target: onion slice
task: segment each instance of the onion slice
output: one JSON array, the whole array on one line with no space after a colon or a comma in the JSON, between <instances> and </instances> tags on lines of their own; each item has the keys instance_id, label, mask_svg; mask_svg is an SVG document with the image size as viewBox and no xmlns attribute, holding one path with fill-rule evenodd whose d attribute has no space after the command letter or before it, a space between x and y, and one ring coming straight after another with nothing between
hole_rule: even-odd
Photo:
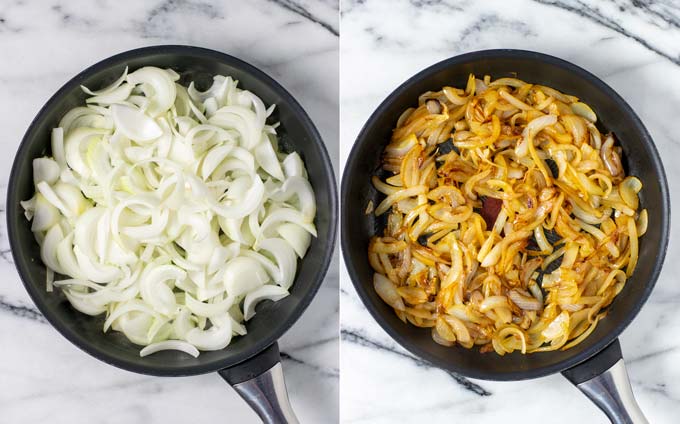
<instances>
[{"instance_id":1,"label":"onion slice","mask_svg":"<svg viewBox=\"0 0 680 424\"><path fill-rule=\"evenodd\" d=\"M176 350L181 351L196 358L198 357L200 353L197 348L193 345L184 341L178 340L168 340L150 344L142 349L140 352L140 357L144 357L160 351L167 350Z\"/></svg>"},{"instance_id":2,"label":"onion slice","mask_svg":"<svg viewBox=\"0 0 680 424\"><path fill-rule=\"evenodd\" d=\"M111 110L115 125L125 136L132 140L139 141L148 141L160 137L163 133L162 129L155 121L140 110L133 107L122 105L112 105Z\"/></svg>"},{"instance_id":3,"label":"onion slice","mask_svg":"<svg viewBox=\"0 0 680 424\"><path fill-rule=\"evenodd\" d=\"M282 287L273 285L265 285L254 291L247 294L244 301L244 318L246 321L251 319L255 314L255 308L258 303L264 300L278 301L289 295L289 291Z\"/></svg>"}]
</instances>

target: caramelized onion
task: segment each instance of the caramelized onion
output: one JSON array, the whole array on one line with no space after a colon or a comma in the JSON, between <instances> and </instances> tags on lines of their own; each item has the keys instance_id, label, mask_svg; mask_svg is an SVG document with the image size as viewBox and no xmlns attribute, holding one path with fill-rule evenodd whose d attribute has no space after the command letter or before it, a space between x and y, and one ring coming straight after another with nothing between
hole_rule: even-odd
<instances>
[{"instance_id":1,"label":"caramelized onion","mask_svg":"<svg viewBox=\"0 0 680 424\"><path fill-rule=\"evenodd\" d=\"M579 99L549 87L533 85L515 78L477 79L471 74L464 89L448 87L421 95L418 107L407 109L400 117L383 157L383 169L391 174L385 179L373 177L374 188L386 196L373 213L388 215L385 231L373 237L369 244L368 260L376 272L373 283L376 291L402 321L421 327L431 327L433 341L444 346L459 345L468 349L480 344L484 352L492 350L501 355L515 351L527 353L568 349L582 342L591 333L638 264L639 238L648 230L648 212L640 207L641 180L624 174L620 149L611 133L604 137L594 124L598 119L593 110Z\"/></svg>"}]
</instances>

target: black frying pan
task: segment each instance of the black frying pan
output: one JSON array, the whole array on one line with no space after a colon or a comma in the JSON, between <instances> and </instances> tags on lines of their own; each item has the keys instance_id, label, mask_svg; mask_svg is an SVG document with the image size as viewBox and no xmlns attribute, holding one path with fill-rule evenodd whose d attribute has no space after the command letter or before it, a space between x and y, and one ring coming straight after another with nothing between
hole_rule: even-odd
<instances>
[{"instance_id":1,"label":"black frying pan","mask_svg":"<svg viewBox=\"0 0 680 424\"><path fill-rule=\"evenodd\" d=\"M155 46L124 52L93 65L70 80L47 102L30 125L16 154L10 177L7 202L7 223L10 243L15 265L31 298L50 323L70 341L91 355L105 362L133 372L163 376L185 376L217 371L251 404L262 419L268 422L295 422L283 384L277 341L297 320L309 304L322 283L333 253L337 221L337 194L332 166L320 135L307 115L294 98L274 80L256 68L236 58L216 51L186 46ZM115 80L127 66L132 70L146 65L172 68L181 75L180 84L195 80L199 89L206 89L212 82L212 75L231 75L240 81L240 86L257 94L267 105L276 103L276 113L270 119L282 123L278 130L282 149L299 152L305 162L319 207L315 222L318 232L300 265L290 295L279 302L264 302L258 306L256 316L248 322L248 335L234 339L226 349L202 353L197 359L175 351L165 351L143 358L139 356L139 348L117 332L102 333L103 317L89 317L73 309L59 290L49 294L45 290L45 268L40 259L39 250L19 202L34 195L31 160L49 152L50 131L70 108L84 104L85 95L78 86L101 87Z\"/></svg>"},{"instance_id":2,"label":"black frying pan","mask_svg":"<svg viewBox=\"0 0 680 424\"><path fill-rule=\"evenodd\" d=\"M345 261L356 290L367 308L380 325L399 343L413 353L437 366L473 378L496 380L517 380L534 378L560 372L581 389L603 409L614 423L646 422L632 397L617 337L635 317L651 292L661 270L668 242L670 209L668 189L663 167L652 139L635 113L618 94L592 74L566 61L547 55L522 50L489 50L465 54L441 62L419 73L401 85L378 107L360 132L345 167L342 184L342 248ZM406 108L417 105L418 96L428 90L438 91L443 86L464 86L470 72L480 76L488 74L494 78L514 76L529 82L543 84L578 97L591 106L598 116L599 125L615 133L624 150L624 168L642 181L641 204L649 213L649 229L641 239L638 265L634 273L610 307L607 316L584 342L569 350L525 355L515 353L501 357L495 354L480 354L478 349L446 348L432 341L430 332L402 322L374 291L372 283L373 272L367 260L368 241L371 236L382 232L381 223L371 214L364 213L370 199L377 205L383 196L370 185L370 176L377 172L383 150L400 115Z\"/></svg>"}]
</instances>

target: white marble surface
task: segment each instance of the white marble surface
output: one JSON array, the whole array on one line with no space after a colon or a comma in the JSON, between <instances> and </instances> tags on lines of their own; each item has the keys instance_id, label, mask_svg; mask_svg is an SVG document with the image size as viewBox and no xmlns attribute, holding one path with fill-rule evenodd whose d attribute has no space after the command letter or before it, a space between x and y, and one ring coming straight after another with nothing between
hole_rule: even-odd
<instances>
[{"instance_id":1,"label":"white marble surface","mask_svg":"<svg viewBox=\"0 0 680 424\"><path fill-rule=\"evenodd\" d=\"M216 49L237 56L263 69L282 84L302 103L323 135L335 164L338 156L338 0L266 0L248 1L156 0L122 2L113 0L4 1L0 2L0 182L2 205L0 224L0 423L149 423L258 422L257 417L217 374L183 378L160 378L137 375L111 367L86 355L51 328L34 309L11 263L5 229L4 204L6 186L13 155L29 122L52 93L80 70L112 54L142 46L160 44L188 44ZM313 304L279 344L288 357L283 363L291 400L303 423L338 422L338 276L335 262Z\"/></svg>"},{"instance_id":2,"label":"white marble surface","mask_svg":"<svg viewBox=\"0 0 680 424\"><path fill-rule=\"evenodd\" d=\"M680 289L677 283L680 227L680 170L675 161L680 155L677 115L680 105L680 2L669 0L661 2L622 0L611 1L547 0L534 1L402 0L392 2L347 0L341 4L341 168L361 126L376 107L398 85L418 71L438 61L460 53L489 48L523 48L555 55L591 70L618 91L638 113L652 135L663 158L670 185L673 211L671 241L664 269L651 298L632 325L623 333L621 341L637 400L651 423L677 423L680 400ZM341 418L343 422L387 423L400 422L525 423L529 422L568 423L606 423L606 418L575 388L559 375L529 381L508 383L461 380L417 361L393 342L364 309L354 290L345 269L341 264L342 341L341 346Z\"/></svg>"}]
</instances>

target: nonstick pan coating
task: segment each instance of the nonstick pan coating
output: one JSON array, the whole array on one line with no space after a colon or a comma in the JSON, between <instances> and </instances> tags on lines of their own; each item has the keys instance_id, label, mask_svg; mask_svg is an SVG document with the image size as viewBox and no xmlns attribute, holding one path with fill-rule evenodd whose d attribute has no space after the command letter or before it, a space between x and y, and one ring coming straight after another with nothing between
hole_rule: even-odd
<instances>
[{"instance_id":1,"label":"nonstick pan coating","mask_svg":"<svg viewBox=\"0 0 680 424\"><path fill-rule=\"evenodd\" d=\"M7 224L14 262L30 296L49 322L74 344L99 359L130 371L158 375L187 375L204 373L232 366L254 356L273 344L299 317L311 301L323 280L333 253L337 221L337 196L332 166L319 133L301 107L284 88L258 69L236 58L211 50L185 46L156 46L129 51L112 57L85 70L62 87L45 105L29 127L16 155L10 178L7 203ZM31 160L49 152L50 131L70 108L84 104L85 96L79 85L97 88L115 80L128 65L131 70L148 65L173 69L181 75L180 83L197 82L198 89L205 89L211 84L213 75L230 75L239 80L239 87L253 91L268 105L277 104L272 120L282 123L277 130L284 150L297 151L304 159L319 206L315 223L319 237L314 238L307 254L301 262L290 296L278 302L265 302L259 305L256 316L247 323L248 335L234 339L226 349L202 353L197 359L176 351L165 351L142 358L138 357L140 347L131 343L120 333L111 331L105 335L102 331L103 317L90 317L74 310L57 288L52 294L45 291L45 268L40 259L39 249L18 201L30 198L34 193Z\"/></svg>"},{"instance_id":2,"label":"nonstick pan coating","mask_svg":"<svg viewBox=\"0 0 680 424\"><path fill-rule=\"evenodd\" d=\"M618 94L592 74L561 59L533 52L517 50L488 50L461 55L436 64L411 78L389 95L368 120L355 142L343 174L341 215L343 231L341 237L344 259L357 292L371 314L392 337L408 350L439 367L475 378L498 380L513 380L533 378L561 371L584 361L611 344L634 318L650 294L662 267L668 241L670 208L667 184L663 168L652 139L635 113ZM429 329L421 329L399 320L391 308L380 299L373 289L372 280L373 271L367 260L368 241L371 236L382 231L382 225L374 216L364 214L370 199L377 205L383 197L371 186L370 179L378 170L382 153L400 114L407 108L416 105L419 95L429 90L437 91L444 86L464 86L470 72L480 77L487 74L493 78L516 77L528 82L546 85L576 96L591 106L597 115L599 128L613 132L624 151L624 166L629 174L637 176L642 182L641 207L649 209L649 229L641 239L638 265L634 273L610 307L608 316L600 321L596 329L584 342L569 350L523 355L517 352L502 357L494 353L480 354L478 348L468 349L457 346L450 348L441 346L432 341Z\"/></svg>"}]
</instances>

